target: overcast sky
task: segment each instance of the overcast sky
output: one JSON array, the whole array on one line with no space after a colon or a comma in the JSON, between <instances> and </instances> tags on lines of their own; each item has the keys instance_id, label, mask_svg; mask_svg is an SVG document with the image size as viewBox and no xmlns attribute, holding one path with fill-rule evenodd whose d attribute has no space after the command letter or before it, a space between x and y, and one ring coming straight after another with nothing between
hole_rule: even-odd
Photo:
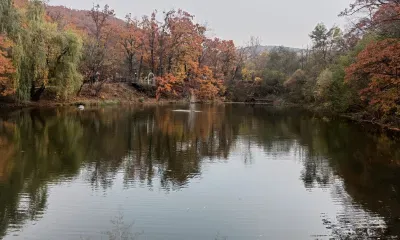
<instances>
[{"instance_id":1,"label":"overcast sky","mask_svg":"<svg viewBox=\"0 0 400 240\"><path fill-rule=\"evenodd\" d=\"M337 16L339 12L348 6L353 0L246 0L242 1L222 0L95 0L50 0L50 4L55 5L63 5L70 8L81 9L90 9L93 5L93 3L108 4L116 11L117 16L122 18L128 13L138 17L145 15L149 15L155 8L160 11L180 8L189 12L195 16L198 23L206 23L211 30L211 36L234 40L237 45L243 45L252 36L257 36L261 38L263 45L283 45L291 47L304 47L310 42L308 35L318 22L324 22L327 26L331 26L335 24L341 26L345 26L346 20Z\"/></svg>"}]
</instances>

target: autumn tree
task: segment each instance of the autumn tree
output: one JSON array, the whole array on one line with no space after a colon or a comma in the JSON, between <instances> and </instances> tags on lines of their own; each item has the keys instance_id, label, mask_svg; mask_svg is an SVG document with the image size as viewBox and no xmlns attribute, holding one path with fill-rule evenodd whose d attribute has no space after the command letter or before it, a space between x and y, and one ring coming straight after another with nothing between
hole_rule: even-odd
<instances>
[{"instance_id":1,"label":"autumn tree","mask_svg":"<svg viewBox=\"0 0 400 240\"><path fill-rule=\"evenodd\" d=\"M156 58L155 60L157 49L157 44L159 33L159 26L158 22L156 18L157 11L153 11L150 17L146 16L144 16L141 23L145 36L146 45L145 49L147 53L146 55L146 59L149 64L149 71L154 74L156 71Z\"/></svg>"},{"instance_id":2,"label":"autumn tree","mask_svg":"<svg viewBox=\"0 0 400 240\"><path fill-rule=\"evenodd\" d=\"M383 27L390 32L397 28L390 29L389 25L393 27L393 23L400 22L400 14L399 10L400 2L397 0L355 0L350 6L340 13L340 16L349 16L356 17L356 22L352 25L355 25L349 29L352 35L362 35L366 33L372 31L370 30L381 32Z\"/></svg>"},{"instance_id":3,"label":"autumn tree","mask_svg":"<svg viewBox=\"0 0 400 240\"><path fill-rule=\"evenodd\" d=\"M400 0L355 0L351 5L339 14L342 15L352 15L360 12L366 10L370 11L371 10L376 10L382 6L388 4L400 4Z\"/></svg>"},{"instance_id":4,"label":"autumn tree","mask_svg":"<svg viewBox=\"0 0 400 240\"><path fill-rule=\"evenodd\" d=\"M9 51L12 45L12 42L3 35L0 35L0 95L5 96L5 95L9 95L15 92L16 88L13 74L15 74L15 69L13 65L11 55L10 57Z\"/></svg>"},{"instance_id":5,"label":"autumn tree","mask_svg":"<svg viewBox=\"0 0 400 240\"><path fill-rule=\"evenodd\" d=\"M185 86L183 79L179 79L172 74L167 74L163 77L157 77L156 80L157 82L156 99L159 100L162 98L177 99L183 98L183 94Z\"/></svg>"},{"instance_id":6,"label":"autumn tree","mask_svg":"<svg viewBox=\"0 0 400 240\"><path fill-rule=\"evenodd\" d=\"M387 39L382 41L371 43L358 55L356 63L352 64L346 71L346 80L350 83L356 84L357 88L360 89L360 93L361 99L371 106L379 114L400 114L400 79L399 75L400 57L400 43L398 39Z\"/></svg>"},{"instance_id":7,"label":"autumn tree","mask_svg":"<svg viewBox=\"0 0 400 240\"><path fill-rule=\"evenodd\" d=\"M384 116L394 116L399 113L399 78L398 74L399 60L398 55L400 31L400 2L396 0L356 0L351 6L340 14L343 15L355 15L360 16L354 28L349 30L352 32L355 28L363 33L354 51L357 54L353 64L346 69L346 82L353 88L359 92L360 99L366 104L367 108L378 119Z\"/></svg>"},{"instance_id":8,"label":"autumn tree","mask_svg":"<svg viewBox=\"0 0 400 240\"><path fill-rule=\"evenodd\" d=\"M90 83L101 82L96 88L96 95L100 91L102 86L112 73L112 57L111 36L112 30L109 25L110 19L115 16L114 10L112 10L107 4L102 8L98 5L94 5L88 14L93 22L90 28L90 33L84 44L83 57L83 64L82 68L85 79L85 83Z\"/></svg>"},{"instance_id":9,"label":"autumn tree","mask_svg":"<svg viewBox=\"0 0 400 240\"><path fill-rule=\"evenodd\" d=\"M132 19L132 17L129 13L126 17L126 25L120 31L120 43L123 48L124 53L128 67L128 74L129 78L137 82L138 78L140 78L143 63L145 43L143 30L140 28L139 23L136 19Z\"/></svg>"},{"instance_id":10,"label":"autumn tree","mask_svg":"<svg viewBox=\"0 0 400 240\"><path fill-rule=\"evenodd\" d=\"M222 97L225 93L224 81L221 79L215 78L214 74L213 74L212 70L207 67L202 67L197 69L191 74L190 83L192 87L193 91L195 95L198 100L206 101L210 101L214 100L219 97Z\"/></svg>"},{"instance_id":11,"label":"autumn tree","mask_svg":"<svg viewBox=\"0 0 400 240\"><path fill-rule=\"evenodd\" d=\"M394 2L386 4L380 6L373 16L371 24L374 29L378 34L387 38L400 38L400 2Z\"/></svg>"},{"instance_id":12,"label":"autumn tree","mask_svg":"<svg viewBox=\"0 0 400 240\"><path fill-rule=\"evenodd\" d=\"M234 76L235 72L236 56L236 48L233 41L221 40L223 39L216 38L212 39L207 39L202 43L203 47L201 57L199 58L199 62L200 66L207 65L213 72L215 77L221 78L225 78L225 80L231 80Z\"/></svg>"},{"instance_id":13,"label":"autumn tree","mask_svg":"<svg viewBox=\"0 0 400 240\"><path fill-rule=\"evenodd\" d=\"M246 48L242 47L237 49L236 48L235 60L232 78L231 77L232 82L238 79L240 79L241 80L243 78L242 73L241 75L245 63L247 59L247 53Z\"/></svg>"},{"instance_id":14,"label":"autumn tree","mask_svg":"<svg viewBox=\"0 0 400 240\"><path fill-rule=\"evenodd\" d=\"M15 92L16 88L15 77L14 75L16 71L14 66L12 60L11 52L13 43L9 36L15 37L20 28L19 21L19 17L17 11L13 5L13 1L9 0L4 1L0 2L0 95L9 95Z\"/></svg>"},{"instance_id":15,"label":"autumn tree","mask_svg":"<svg viewBox=\"0 0 400 240\"><path fill-rule=\"evenodd\" d=\"M223 80L229 78L233 74L233 70L235 54L236 49L232 41L226 41L218 39L207 39L205 35L206 29L204 26L193 22L194 16L182 10L164 12L163 22L158 23L157 27L152 28L158 30L156 34L157 38L154 58L157 62L157 84L158 88L157 93L158 98L165 97L181 98L194 95L199 99L206 101L215 99L218 96L222 96L224 91L223 84ZM147 17L145 31L150 31L148 18ZM150 56L150 66L153 64ZM152 37L151 33L146 35ZM153 49L150 45L148 49Z\"/></svg>"},{"instance_id":16,"label":"autumn tree","mask_svg":"<svg viewBox=\"0 0 400 240\"><path fill-rule=\"evenodd\" d=\"M158 75L162 77L164 73L172 73L181 77L184 78L189 69L189 65L197 63L200 54L202 49L201 44L204 37L205 28L202 26L193 22L194 16L182 10L178 10L176 11L172 10L164 13L164 20L161 24L158 44L159 48L158 55Z\"/></svg>"},{"instance_id":17,"label":"autumn tree","mask_svg":"<svg viewBox=\"0 0 400 240\"><path fill-rule=\"evenodd\" d=\"M210 40L206 35L206 27L194 21L194 15L182 10L172 10L164 12L159 18L156 10L150 15L137 20L128 15L124 24L116 18L113 10L108 6L94 5L89 12L73 10L62 7L45 6L44 1L34 0L18 5L24 10L16 11L11 0L5 0L0 3L0 33L2 37L1 47L2 76L13 75L15 81L6 84L2 78L2 86L10 87L13 82L19 100L39 100L44 91L52 91L60 98L65 98L78 89L78 95L85 83L90 83L89 88L93 94L97 95L107 80L122 76L136 81L154 77L157 81L157 97L174 98L185 98L192 94L203 100L212 100L225 94L224 82L234 79L238 74L237 50L233 42L216 38ZM12 63L16 71L8 67ZM12 44L8 44L9 39Z\"/></svg>"},{"instance_id":18,"label":"autumn tree","mask_svg":"<svg viewBox=\"0 0 400 240\"><path fill-rule=\"evenodd\" d=\"M66 97L75 91L81 80L81 76L78 72L81 50L81 40L77 35L71 32L61 31L57 30L57 25L47 22L43 1L35 0L28 3L25 10L19 17L21 20L21 27L15 32L9 34L10 38L14 41L11 51L15 72L14 76L16 83L15 87L19 100L38 100L46 88L50 86L53 87L58 97Z\"/></svg>"}]
</instances>

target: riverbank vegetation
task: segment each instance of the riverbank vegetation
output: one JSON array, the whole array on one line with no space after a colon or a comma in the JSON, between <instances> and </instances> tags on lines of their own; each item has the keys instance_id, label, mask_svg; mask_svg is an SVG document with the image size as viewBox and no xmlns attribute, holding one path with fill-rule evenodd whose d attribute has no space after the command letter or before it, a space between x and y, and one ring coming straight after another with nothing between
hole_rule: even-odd
<instances>
[{"instance_id":1,"label":"riverbank vegetation","mask_svg":"<svg viewBox=\"0 0 400 240\"><path fill-rule=\"evenodd\" d=\"M18 102L46 99L61 101L79 97L101 99L105 88L115 82L126 82L134 94L136 90L150 97L173 100L195 98L199 101L260 101L275 104L295 104L330 113L348 115L356 118L400 127L400 101L400 2L396 0L356 0L339 15L351 18L353 24L347 30L318 23L309 35L313 45L304 49L294 49L279 47L264 51L258 38L252 37L247 46L237 47L233 41L207 37L207 27L195 22L194 15L182 10L172 10L162 13L155 11L148 16L137 18L128 14L124 20L118 19L110 6L94 5L90 11L81 11L46 5L42 1L7 0L0 2L0 93L3 99L11 99Z\"/></svg>"}]
</instances>

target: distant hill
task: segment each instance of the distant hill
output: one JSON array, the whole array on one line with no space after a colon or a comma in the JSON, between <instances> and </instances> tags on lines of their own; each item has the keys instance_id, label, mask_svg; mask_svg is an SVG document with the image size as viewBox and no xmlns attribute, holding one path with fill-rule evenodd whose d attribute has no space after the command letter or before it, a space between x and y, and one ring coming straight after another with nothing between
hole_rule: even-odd
<instances>
[{"instance_id":1,"label":"distant hill","mask_svg":"<svg viewBox=\"0 0 400 240\"><path fill-rule=\"evenodd\" d=\"M295 48L283 46L272 46L268 45L266 46L260 46L261 51L270 51L276 49L280 47L282 47L288 50L296 52L299 52L303 49L297 48Z\"/></svg>"},{"instance_id":2,"label":"distant hill","mask_svg":"<svg viewBox=\"0 0 400 240\"><path fill-rule=\"evenodd\" d=\"M91 17L89 16L90 10L81 10L71 9L64 6L54 6L48 5L46 8L48 15L54 19L60 17L65 24L69 24L73 25L78 29L82 30L89 33L89 28L93 28L93 23ZM266 46L259 46L257 49L257 54L266 51L270 51L282 47L287 50L296 52L300 53L302 49L298 48L294 48L281 46L264 45ZM110 24L116 26L122 26L125 24L124 20L115 17L111 19ZM17 0L20 1L27 1L25 0Z\"/></svg>"},{"instance_id":3,"label":"distant hill","mask_svg":"<svg viewBox=\"0 0 400 240\"><path fill-rule=\"evenodd\" d=\"M88 32L95 26L90 16L90 10L81 10L71 9L64 6L55 6L47 5L46 8L47 13L52 19L60 21L65 24L70 24L74 26L78 29L83 31ZM110 20L109 24L112 26L121 26L126 23L121 19L115 17Z\"/></svg>"},{"instance_id":4,"label":"distant hill","mask_svg":"<svg viewBox=\"0 0 400 240\"><path fill-rule=\"evenodd\" d=\"M59 24L72 25L78 29L85 32L89 32L94 26L94 24L90 16L89 17L90 10L83 10L71 9L64 6L57 6L47 5L46 8L47 13L53 20L57 20ZM271 51L278 48L282 47L287 50L292 51L299 53L302 49L298 48L294 48L282 46L264 45L266 46L258 46L256 52L259 53L266 51ZM124 20L115 17L110 20L110 25L116 27L120 27L125 24ZM27 4L28 0L14 0L15 6L22 6Z\"/></svg>"},{"instance_id":5,"label":"distant hill","mask_svg":"<svg viewBox=\"0 0 400 240\"><path fill-rule=\"evenodd\" d=\"M283 49L299 53L300 52L303 50L299 48L286 47L284 46L274 46L268 45L262 46L262 45L257 47L256 51L258 54L265 51L269 52L270 51L275 50L279 48L285 48ZM254 49L249 49L252 47L245 47L245 49L248 49L250 51L254 51Z\"/></svg>"},{"instance_id":6,"label":"distant hill","mask_svg":"<svg viewBox=\"0 0 400 240\"><path fill-rule=\"evenodd\" d=\"M75 27L75 28L84 32L88 32L95 26L90 16L90 10L83 10L71 9L64 6L55 6L46 4L46 11L47 15L59 24L67 25L71 25ZM125 25L125 21L116 17L110 19L109 23L111 26L118 27ZM22 8L28 4L29 0L13 0L14 5L18 8Z\"/></svg>"}]
</instances>

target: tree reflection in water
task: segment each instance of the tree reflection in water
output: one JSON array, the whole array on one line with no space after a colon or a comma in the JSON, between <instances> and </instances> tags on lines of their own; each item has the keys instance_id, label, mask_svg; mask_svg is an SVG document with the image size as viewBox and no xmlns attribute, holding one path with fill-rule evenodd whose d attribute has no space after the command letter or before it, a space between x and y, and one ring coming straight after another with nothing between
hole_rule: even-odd
<instances>
[{"instance_id":1,"label":"tree reflection in water","mask_svg":"<svg viewBox=\"0 0 400 240\"><path fill-rule=\"evenodd\" d=\"M333 196L344 207L335 220L321 215L322 222L331 230L333 238L361 238L376 237L387 238L400 236L400 210L399 206L400 176L400 153L399 142L380 132L371 132L366 128L338 120L328 121L292 110L278 110L260 106L253 107L238 105L200 105L195 107L202 112L172 112L176 105L147 107L90 109L83 111L72 109L33 110L21 111L2 117L0 121L0 237L4 236L9 228L21 227L28 221L38 219L46 210L49 184L74 180L81 172L94 190L111 188L118 173L123 173L123 181L126 189L138 184L153 188L156 180L165 191L176 190L187 186L190 180L202 174L202 161L212 162L224 159L228 161L231 151L240 147L246 163L252 164L251 147L256 145L276 158L293 151L304 167L301 177L305 187L311 191L318 188L328 189ZM383 222L367 221L365 212L381 217Z\"/></svg>"}]
</instances>

